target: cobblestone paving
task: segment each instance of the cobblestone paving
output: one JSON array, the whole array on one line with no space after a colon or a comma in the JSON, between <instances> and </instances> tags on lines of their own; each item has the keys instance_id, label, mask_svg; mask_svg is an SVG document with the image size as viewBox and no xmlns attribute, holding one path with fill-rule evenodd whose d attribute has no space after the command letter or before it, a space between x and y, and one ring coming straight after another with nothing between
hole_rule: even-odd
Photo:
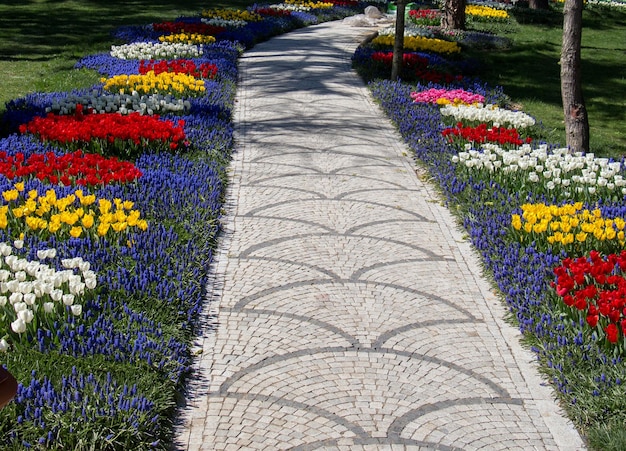
<instances>
[{"instance_id":1,"label":"cobblestone paving","mask_svg":"<svg viewBox=\"0 0 626 451\"><path fill-rule=\"evenodd\" d=\"M199 356L177 443L185 450L287 449L300 450L430 450L583 450L581 439L562 415L532 364L533 356L519 347L517 331L503 322L504 308L480 275L479 264L435 192L414 167L398 135L368 95L367 89L350 69L350 56L369 30L352 28L336 22L298 30L259 45L243 55L236 113L237 140L224 234L213 270L212 301L204 314L207 328L198 345Z\"/></svg>"}]
</instances>

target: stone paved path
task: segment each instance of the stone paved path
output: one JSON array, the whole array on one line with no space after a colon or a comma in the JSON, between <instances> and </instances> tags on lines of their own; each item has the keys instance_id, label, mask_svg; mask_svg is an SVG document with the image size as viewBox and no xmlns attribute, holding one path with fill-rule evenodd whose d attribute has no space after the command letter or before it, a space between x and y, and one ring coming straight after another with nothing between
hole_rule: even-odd
<instances>
[{"instance_id":1,"label":"stone paved path","mask_svg":"<svg viewBox=\"0 0 626 451\"><path fill-rule=\"evenodd\" d=\"M420 178L399 138L349 66L354 49L370 30L353 28L335 22L298 30L259 45L243 55L236 116L237 142L224 235L214 270L213 300L206 312L207 330L201 339L196 371L178 440L181 450L256 449L437 450L583 450L581 439L558 409L532 363L533 356L519 347L517 331L503 322L504 309L480 274L478 263L447 210L441 206L434 189Z\"/></svg>"}]
</instances>

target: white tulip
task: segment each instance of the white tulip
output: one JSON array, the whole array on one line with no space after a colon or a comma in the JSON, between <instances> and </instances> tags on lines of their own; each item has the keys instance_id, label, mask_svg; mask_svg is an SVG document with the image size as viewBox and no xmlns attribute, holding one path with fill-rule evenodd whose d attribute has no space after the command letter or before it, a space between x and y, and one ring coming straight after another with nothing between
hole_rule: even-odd
<instances>
[{"instance_id":1,"label":"white tulip","mask_svg":"<svg viewBox=\"0 0 626 451\"><path fill-rule=\"evenodd\" d=\"M80 259L77 266L82 273L86 273L85 272L90 270L90 264L89 262L82 259Z\"/></svg>"},{"instance_id":2,"label":"white tulip","mask_svg":"<svg viewBox=\"0 0 626 451\"><path fill-rule=\"evenodd\" d=\"M73 259L62 259L61 262L62 266L67 269L71 269L75 268L77 264L77 259L75 258L71 258Z\"/></svg>"},{"instance_id":3,"label":"white tulip","mask_svg":"<svg viewBox=\"0 0 626 451\"><path fill-rule=\"evenodd\" d=\"M26 324L21 318L17 318L16 320L11 323L11 329L16 333L20 334L25 332L26 330Z\"/></svg>"},{"instance_id":4,"label":"white tulip","mask_svg":"<svg viewBox=\"0 0 626 451\"><path fill-rule=\"evenodd\" d=\"M17 292L18 291L24 294L31 293L33 292L33 282L29 281L21 281L23 282L19 282L18 288Z\"/></svg>"},{"instance_id":5,"label":"white tulip","mask_svg":"<svg viewBox=\"0 0 626 451\"><path fill-rule=\"evenodd\" d=\"M9 296L9 300L11 304L15 304L23 301L23 293L19 292L14 292Z\"/></svg>"},{"instance_id":6,"label":"white tulip","mask_svg":"<svg viewBox=\"0 0 626 451\"><path fill-rule=\"evenodd\" d=\"M80 316L82 313L82 305L78 304L76 304L71 306L71 311L74 316Z\"/></svg>"},{"instance_id":7,"label":"white tulip","mask_svg":"<svg viewBox=\"0 0 626 451\"><path fill-rule=\"evenodd\" d=\"M8 291L15 292L19 291L19 281L15 279L7 281L6 283Z\"/></svg>"},{"instance_id":8,"label":"white tulip","mask_svg":"<svg viewBox=\"0 0 626 451\"><path fill-rule=\"evenodd\" d=\"M36 295L33 293L26 293L28 294L24 294L23 299L26 304L30 306L31 306L35 303L36 299Z\"/></svg>"},{"instance_id":9,"label":"white tulip","mask_svg":"<svg viewBox=\"0 0 626 451\"><path fill-rule=\"evenodd\" d=\"M28 309L28 305L24 302L23 301L19 301L14 304L13 305L14 310L17 314L18 313L21 311Z\"/></svg>"},{"instance_id":10,"label":"white tulip","mask_svg":"<svg viewBox=\"0 0 626 451\"><path fill-rule=\"evenodd\" d=\"M70 293L71 294L63 294L62 298L63 304L67 306L71 306L73 304L74 300L74 295Z\"/></svg>"},{"instance_id":11,"label":"white tulip","mask_svg":"<svg viewBox=\"0 0 626 451\"><path fill-rule=\"evenodd\" d=\"M18 259L18 257L14 255L6 255L4 259L8 267L9 265L9 268L14 269L14 267Z\"/></svg>"},{"instance_id":12,"label":"white tulip","mask_svg":"<svg viewBox=\"0 0 626 451\"><path fill-rule=\"evenodd\" d=\"M45 302L43 305L44 311L47 313L52 313L54 310L54 303L52 302Z\"/></svg>"},{"instance_id":13,"label":"white tulip","mask_svg":"<svg viewBox=\"0 0 626 451\"><path fill-rule=\"evenodd\" d=\"M70 293L80 296L84 294L85 286L85 284L81 282L71 282L69 286Z\"/></svg>"},{"instance_id":14,"label":"white tulip","mask_svg":"<svg viewBox=\"0 0 626 451\"><path fill-rule=\"evenodd\" d=\"M40 272L41 272L43 267L45 267L45 265L42 266L39 262L33 261L27 263L25 270L26 273L34 277L37 277Z\"/></svg>"},{"instance_id":15,"label":"white tulip","mask_svg":"<svg viewBox=\"0 0 626 451\"><path fill-rule=\"evenodd\" d=\"M7 352L9 348L9 345L7 341L3 338L4 339L0 339L0 352Z\"/></svg>"},{"instance_id":16,"label":"white tulip","mask_svg":"<svg viewBox=\"0 0 626 451\"><path fill-rule=\"evenodd\" d=\"M2 242L0 244L0 254L6 257L7 256L11 255L12 251L12 247L6 243Z\"/></svg>"},{"instance_id":17,"label":"white tulip","mask_svg":"<svg viewBox=\"0 0 626 451\"><path fill-rule=\"evenodd\" d=\"M91 289L95 288L97 284L97 279L94 275L94 277L85 278L85 284L86 288Z\"/></svg>"},{"instance_id":18,"label":"white tulip","mask_svg":"<svg viewBox=\"0 0 626 451\"><path fill-rule=\"evenodd\" d=\"M20 319L26 323L27 324L31 323L34 318L34 314L33 311L29 309L24 309L26 310L22 310L17 313L18 317L18 319Z\"/></svg>"},{"instance_id":19,"label":"white tulip","mask_svg":"<svg viewBox=\"0 0 626 451\"><path fill-rule=\"evenodd\" d=\"M54 287L59 287L63 284L64 280L63 275L58 272L57 272L52 279L52 280Z\"/></svg>"}]
</instances>

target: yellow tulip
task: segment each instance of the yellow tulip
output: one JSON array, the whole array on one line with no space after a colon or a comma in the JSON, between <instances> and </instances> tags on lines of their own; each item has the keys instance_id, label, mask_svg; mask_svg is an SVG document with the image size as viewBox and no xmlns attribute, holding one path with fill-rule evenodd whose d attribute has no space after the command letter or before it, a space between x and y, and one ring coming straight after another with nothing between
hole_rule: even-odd
<instances>
[{"instance_id":1,"label":"yellow tulip","mask_svg":"<svg viewBox=\"0 0 626 451\"><path fill-rule=\"evenodd\" d=\"M48 191L47 189L45 196L48 201L53 204L57 201L57 197L56 193L54 189L49 189Z\"/></svg>"},{"instance_id":2,"label":"yellow tulip","mask_svg":"<svg viewBox=\"0 0 626 451\"><path fill-rule=\"evenodd\" d=\"M80 197L80 201L81 205L85 206L89 206L95 203L96 199L96 196L92 194L92 195L85 196L81 198Z\"/></svg>"},{"instance_id":3,"label":"yellow tulip","mask_svg":"<svg viewBox=\"0 0 626 451\"><path fill-rule=\"evenodd\" d=\"M5 201L8 202L14 201L18 199L19 193L17 189L12 189L14 190L8 190L3 192L2 195Z\"/></svg>"},{"instance_id":4,"label":"yellow tulip","mask_svg":"<svg viewBox=\"0 0 626 451\"><path fill-rule=\"evenodd\" d=\"M114 219L117 222L125 222L127 218L127 217L126 213L122 210L118 210L115 212Z\"/></svg>"},{"instance_id":5,"label":"yellow tulip","mask_svg":"<svg viewBox=\"0 0 626 451\"><path fill-rule=\"evenodd\" d=\"M54 222L50 221L48 225L48 231L51 233L57 233L61 228L62 224L59 222Z\"/></svg>"},{"instance_id":6,"label":"yellow tulip","mask_svg":"<svg viewBox=\"0 0 626 451\"><path fill-rule=\"evenodd\" d=\"M99 209L101 214L103 215L109 213L110 209L111 209L112 205L111 201L107 199L99 199L98 204L99 202Z\"/></svg>"},{"instance_id":7,"label":"yellow tulip","mask_svg":"<svg viewBox=\"0 0 626 451\"><path fill-rule=\"evenodd\" d=\"M606 239L611 240L615 239L617 235L617 233L613 227L608 227L605 229L605 233Z\"/></svg>"},{"instance_id":8,"label":"yellow tulip","mask_svg":"<svg viewBox=\"0 0 626 451\"><path fill-rule=\"evenodd\" d=\"M140 213L136 210L132 210L128 215L126 219L128 223L128 225L132 227L137 225L139 221Z\"/></svg>"},{"instance_id":9,"label":"yellow tulip","mask_svg":"<svg viewBox=\"0 0 626 451\"><path fill-rule=\"evenodd\" d=\"M516 214L512 215L511 223L514 229L516 230L520 230L522 226L521 218L520 215Z\"/></svg>"},{"instance_id":10,"label":"yellow tulip","mask_svg":"<svg viewBox=\"0 0 626 451\"><path fill-rule=\"evenodd\" d=\"M93 215L89 214L87 214L83 216L81 220L82 225L86 228L89 229L93 226L95 221Z\"/></svg>"},{"instance_id":11,"label":"yellow tulip","mask_svg":"<svg viewBox=\"0 0 626 451\"><path fill-rule=\"evenodd\" d=\"M104 236L107 234L110 227L110 224L108 223L101 223L97 228L97 234L100 236Z\"/></svg>"},{"instance_id":12,"label":"yellow tulip","mask_svg":"<svg viewBox=\"0 0 626 451\"><path fill-rule=\"evenodd\" d=\"M23 214L27 216L33 213L34 213L37 208L37 203L33 200L28 199L24 204L23 207Z\"/></svg>"},{"instance_id":13,"label":"yellow tulip","mask_svg":"<svg viewBox=\"0 0 626 451\"><path fill-rule=\"evenodd\" d=\"M39 228L39 218L31 216L27 216L29 217L26 217L25 222L27 227L33 230L38 230Z\"/></svg>"},{"instance_id":14,"label":"yellow tulip","mask_svg":"<svg viewBox=\"0 0 626 451\"><path fill-rule=\"evenodd\" d=\"M114 222L116 223L112 223L111 226L115 232L119 232L125 231L128 225L126 222Z\"/></svg>"}]
</instances>

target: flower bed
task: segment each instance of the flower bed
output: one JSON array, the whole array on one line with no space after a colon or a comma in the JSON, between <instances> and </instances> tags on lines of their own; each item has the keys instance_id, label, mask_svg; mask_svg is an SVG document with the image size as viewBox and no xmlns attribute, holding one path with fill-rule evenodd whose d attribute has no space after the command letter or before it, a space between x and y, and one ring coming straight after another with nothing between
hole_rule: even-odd
<instances>
[{"instance_id":1,"label":"flower bed","mask_svg":"<svg viewBox=\"0 0 626 451\"><path fill-rule=\"evenodd\" d=\"M0 414L0 448L9 450L34 449L118 450L171 449L172 418L191 362L190 348L204 303L208 267L219 230L219 217L233 137L231 124L237 76L236 62L244 47L297 27L360 12L367 3L343 2L291 2L292 6L311 8L306 12L259 9L217 16L216 12L169 22L119 29L115 36L126 43L112 46L110 52L83 57L76 66L95 69L105 77L101 84L85 90L61 93L35 93L9 103L3 121L14 132L0 140L0 360L20 381L17 396Z\"/></svg>"},{"instance_id":2,"label":"flower bed","mask_svg":"<svg viewBox=\"0 0 626 451\"><path fill-rule=\"evenodd\" d=\"M158 115L145 115L135 112L124 115L116 113L84 114L82 105L76 105L75 115L57 115L50 113L44 117L35 117L27 123L20 126L19 133L35 135L41 142L52 142L69 150L85 149L95 153L124 155L128 157L136 157L138 153L147 151L174 150L187 146L186 136L184 130L184 120L179 120L177 125L171 120L162 120Z\"/></svg>"},{"instance_id":3,"label":"flower bed","mask_svg":"<svg viewBox=\"0 0 626 451\"><path fill-rule=\"evenodd\" d=\"M404 48L413 51L430 51L442 54L452 54L461 52L458 43L440 39L420 36L405 36L404 41ZM378 36L372 40L372 45L384 47L392 47L394 43L395 37L391 35L387 35L385 36Z\"/></svg>"},{"instance_id":4,"label":"flower bed","mask_svg":"<svg viewBox=\"0 0 626 451\"><path fill-rule=\"evenodd\" d=\"M540 142L535 134L541 131L535 120L524 112L510 109L509 100L500 89L465 79L441 84L414 82L394 82L374 78L369 85L375 98L398 128L420 165L424 166L441 189L448 205L458 216L508 307L511 318L517 322L526 342L530 344L568 414L582 432L596 431L600 434L622 430L626 404L626 367L623 362L626 352L625 254L623 250L626 240L626 169L623 161L614 161L591 154L573 153L558 145ZM359 73L370 74L379 62L373 60L371 50L366 47L357 50L353 62ZM476 104L454 101L458 97L471 98L468 93L485 97ZM449 96L440 102L441 93L462 92L462 96ZM460 56L438 55L458 63Z\"/></svg>"}]
</instances>

